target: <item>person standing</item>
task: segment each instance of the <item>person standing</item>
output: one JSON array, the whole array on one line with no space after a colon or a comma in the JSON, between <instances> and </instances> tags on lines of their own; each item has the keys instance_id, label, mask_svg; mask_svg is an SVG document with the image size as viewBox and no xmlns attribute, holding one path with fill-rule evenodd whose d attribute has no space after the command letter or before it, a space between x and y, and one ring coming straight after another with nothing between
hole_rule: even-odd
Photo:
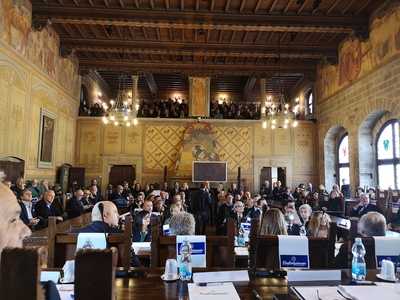
<instances>
[{"instance_id":1,"label":"person standing","mask_svg":"<svg viewBox=\"0 0 400 300\"><path fill-rule=\"evenodd\" d=\"M201 234L199 235L205 234L205 229L209 222L210 216L211 201L211 197L206 187L206 183L201 183L200 188L193 196L192 205L192 212L195 218L196 222L196 234Z\"/></svg>"}]
</instances>

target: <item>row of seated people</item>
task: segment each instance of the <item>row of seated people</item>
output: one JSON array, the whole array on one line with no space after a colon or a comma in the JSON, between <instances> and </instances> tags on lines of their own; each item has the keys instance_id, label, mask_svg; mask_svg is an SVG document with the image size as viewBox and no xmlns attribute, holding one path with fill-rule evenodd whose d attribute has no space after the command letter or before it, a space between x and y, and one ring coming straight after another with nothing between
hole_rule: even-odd
<instances>
[{"instance_id":1,"label":"row of seated people","mask_svg":"<svg viewBox=\"0 0 400 300\"><path fill-rule=\"evenodd\" d=\"M30 234L30 230L19 218L20 210L15 197L8 188L1 184L0 189L1 207L0 211L2 215L0 223L1 242L13 246L21 245L21 240ZM92 212L92 224L80 229L79 232L113 232L117 228L119 221L118 211L115 205L110 201L101 201L96 204ZM261 213L260 222L260 233L264 235L284 235L289 233L291 221L295 222L289 216L289 222L285 220L285 216L296 208L293 206L285 208L285 214L276 208L266 209ZM384 217L380 214L376 212L369 212L361 217L359 224L359 233L363 236L374 236L385 235L386 229L386 222ZM172 234L194 234L196 225L195 216L187 212L181 211L171 216L169 223ZM327 215L323 212L314 212L306 225L308 235L313 236L321 236L326 234L328 223ZM304 220L306 214L300 210L300 217ZM339 253L347 254L345 246ZM337 260L339 266L340 257ZM99 208L102 203L102 209Z\"/></svg>"},{"instance_id":2,"label":"row of seated people","mask_svg":"<svg viewBox=\"0 0 400 300\"><path fill-rule=\"evenodd\" d=\"M170 99L163 100L165 99L150 101L142 101L139 105L138 113L138 117L147 118L188 118L188 105L184 99L181 100L168 98ZM95 103L89 106L86 102L80 104L79 115L82 116L105 116L105 111L103 107L100 103Z\"/></svg>"},{"instance_id":3,"label":"row of seated people","mask_svg":"<svg viewBox=\"0 0 400 300\"><path fill-rule=\"evenodd\" d=\"M210 117L216 119L246 119L255 120L260 119L261 113L260 104L252 103L239 103L233 102L229 103L225 102L225 101L221 103L217 101L212 101L210 107Z\"/></svg>"}]
</instances>

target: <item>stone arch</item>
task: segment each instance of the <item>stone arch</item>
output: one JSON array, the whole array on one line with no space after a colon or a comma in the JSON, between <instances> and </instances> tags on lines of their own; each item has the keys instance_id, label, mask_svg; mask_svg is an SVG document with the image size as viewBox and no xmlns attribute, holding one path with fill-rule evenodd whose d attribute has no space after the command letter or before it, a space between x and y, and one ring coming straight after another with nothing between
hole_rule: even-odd
<instances>
[{"instance_id":1,"label":"stone arch","mask_svg":"<svg viewBox=\"0 0 400 300\"><path fill-rule=\"evenodd\" d=\"M375 161L376 152L374 140L375 140L374 129L376 125L388 112L388 111L381 109L369 113L366 117L361 123L358 129L358 148L359 178L359 184L361 187L368 186L374 186L377 184L376 159Z\"/></svg>"},{"instance_id":2,"label":"stone arch","mask_svg":"<svg viewBox=\"0 0 400 300\"><path fill-rule=\"evenodd\" d=\"M326 133L324 137L324 171L325 185L328 190L334 185L332 184L338 183L337 180L336 168L337 164L337 154L336 156L338 141L347 131L344 126L340 125L335 125L330 127Z\"/></svg>"}]
</instances>

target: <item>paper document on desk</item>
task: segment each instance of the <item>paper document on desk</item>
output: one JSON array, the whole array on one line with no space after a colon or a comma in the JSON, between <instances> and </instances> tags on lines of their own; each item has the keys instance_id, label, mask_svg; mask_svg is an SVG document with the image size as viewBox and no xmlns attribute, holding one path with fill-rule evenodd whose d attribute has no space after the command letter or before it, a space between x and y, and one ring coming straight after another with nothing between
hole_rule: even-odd
<instances>
[{"instance_id":1,"label":"paper document on desk","mask_svg":"<svg viewBox=\"0 0 400 300\"><path fill-rule=\"evenodd\" d=\"M189 283L188 285L189 299L192 300L241 300L235 288L232 283L214 284L209 284L206 286L199 286L193 283Z\"/></svg>"},{"instance_id":2,"label":"paper document on desk","mask_svg":"<svg viewBox=\"0 0 400 300\"><path fill-rule=\"evenodd\" d=\"M343 294L343 296L347 297L353 300L374 300L378 299L391 300L400 300L400 284L391 284L382 286L379 285L375 286L338 286L338 290Z\"/></svg>"},{"instance_id":3,"label":"paper document on desk","mask_svg":"<svg viewBox=\"0 0 400 300\"><path fill-rule=\"evenodd\" d=\"M132 250L133 248L136 255L143 251L146 252L150 252L151 250L151 242L133 242L132 245Z\"/></svg>"},{"instance_id":4,"label":"paper document on desk","mask_svg":"<svg viewBox=\"0 0 400 300\"><path fill-rule=\"evenodd\" d=\"M338 294L336 286L313 286L301 287L295 286L297 287L291 287L291 289L299 299L306 300L319 300L317 299L326 300L344 300L344 298ZM317 293L318 290L318 295Z\"/></svg>"},{"instance_id":5,"label":"paper document on desk","mask_svg":"<svg viewBox=\"0 0 400 300\"><path fill-rule=\"evenodd\" d=\"M196 283L206 283L229 282L248 282L249 278L248 271L244 270L246 271L232 271L210 272L204 272L194 273L193 276L193 282Z\"/></svg>"},{"instance_id":6,"label":"paper document on desk","mask_svg":"<svg viewBox=\"0 0 400 300\"><path fill-rule=\"evenodd\" d=\"M56 286L59 293L60 297L61 300L73 300L74 298L74 284L57 284Z\"/></svg>"}]
</instances>

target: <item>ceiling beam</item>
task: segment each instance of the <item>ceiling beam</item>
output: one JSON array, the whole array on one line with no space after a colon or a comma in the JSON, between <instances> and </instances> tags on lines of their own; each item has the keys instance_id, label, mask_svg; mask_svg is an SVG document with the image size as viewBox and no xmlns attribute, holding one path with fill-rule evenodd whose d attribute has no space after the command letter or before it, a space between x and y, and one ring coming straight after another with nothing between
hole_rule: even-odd
<instances>
[{"instance_id":1,"label":"ceiling beam","mask_svg":"<svg viewBox=\"0 0 400 300\"><path fill-rule=\"evenodd\" d=\"M281 64L280 66L277 64L256 65L252 64L227 64L223 65L214 63L173 62L158 61L156 62L149 62L141 60L136 61L116 59L112 60L108 59L80 59L80 70L86 70L95 68L105 70L140 72L175 73L177 72L189 74L199 74L203 73L212 74L240 74L247 75L262 74L280 71L282 76L285 72L308 73L314 73L317 65L313 65L302 63Z\"/></svg>"},{"instance_id":2,"label":"ceiling beam","mask_svg":"<svg viewBox=\"0 0 400 300\"><path fill-rule=\"evenodd\" d=\"M125 26L134 27L140 27L169 29L171 28L175 29L208 30L232 30L237 31L270 32L310 32L312 33L316 32L321 33L343 33L348 34L353 33L353 29L346 27L342 27L322 26L318 27L310 26L299 26L287 25L283 26L263 25L236 25L214 24L179 23L173 23L137 21L97 20L90 20L88 19L84 20L73 18L67 18L53 17L50 21L54 24L99 25ZM48 20L42 17L37 20Z\"/></svg>"},{"instance_id":3,"label":"ceiling beam","mask_svg":"<svg viewBox=\"0 0 400 300\"><path fill-rule=\"evenodd\" d=\"M188 29L216 29L228 27L231 31L233 26L237 30L257 31L261 30L266 31L285 31L308 32L336 32L351 33L355 30L368 30L368 18L365 16L343 16L309 15L305 16L301 15L271 15L253 14L249 13L245 14L220 12L206 13L202 11L172 11L167 14L161 10L153 10L121 9L119 8L107 9L88 7L74 7L76 6L65 7L34 5L33 12L36 18L46 20L50 19L54 23L68 22L71 23L97 23L111 25L138 26L163 27L184 27Z\"/></svg>"},{"instance_id":4,"label":"ceiling beam","mask_svg":"<svg viewBox=\"0 0 400 300\"><path fill-rule=\"evenodd\" d=\"M153 96L157 96L158 94L158 88L156 82L152 73L146 72L145 71L144 76L145 78L150 91Z\"/></svg>"},{"instance_id":5,"label":"ceiling beam","mask_svg":"<svg viewBox=\"0 0 400 300\"><path fill-rule=\"evenodd\" d=\"M241 2L240 9L241 14L243 12L246 5L246 0L242 0Z\"/></svg>"},{"instance_id":6,"label":"ceiling beam","mask_svg":"<svg viewBox=\"0 0 400 300\"><path fill-rule=\"evenodd\" d=\"M293 1L294 0L289 0L285 8L284 9L284 13L287 13L288 12L291 5Z\"/></svg>"},{"instance_id":7,"label":"ceiling beam","mask_svg":"<svg viewBox=\"0 0 400 300\"><path fill-rule=\"evenodd\" d=\"M170 6L169 5L169 0L165 0L165 6L166 10L168 10Z\"/></svg>"},{"instance_id":8,"label":"ceiling beam","mask_svg":"<svg viewBox=\"0 0 400 300\"><path fill-rule=\"evenodd\" d=\"M261 45L247 44L249 45L237 43L236 44L224 43L210 43L206 44L201 42L197 43L185 43L178 41L171 42L165 41L142 41L115 39L110 40L108 39L88 39L67 37L61 36L61 44L73 48L76 46L101 47L134 48L173 49L188 50L192 51L197 50L202 50L206 51L213 50L224 50L228 49L231 51L266 51L275 52L278 47L278 43L268 43ZM335 45L303 44L281 44L280 48L282 52L291 52L300 53L304 52L315 53L322 53L337 52L337 48Z\"/></svg>"},{"instance_id":9,"label":"ceiling beam","mask_svg":"<svg viewBox=\"0 0 400 300\"><path fill-rule=\"evenodd\" d=\"M297 15L300 15L303 10L307 4L308 0L304 0L304 1L300 7L297 12Z\"/></svg>"},{"instance_id":10,"label":"ceiling beam","mask_svg":"<svg viewBox=\"0 0 400 300\"><path fill-rule=\"evenodd\" d=\"M341 11L342 15L345 15L347 12L351 7L354 3L354 0L348 0L348 3L342 11L342 13Z\"/></svg>"},{"instance_id":11,"label":"ceiling beam","mask_svg":"<svg viewBox=\"0 0 400 300\"><path fill-rule=\"evenodd\" d=\"M258 0L254 9L254 13L257 13L262 1L263 0Z\"/></svg>"},{"instance_id":12,"label":"ceiling beam","mask_svg":"<svg viewBox=\"0 0 400 300\"><path fill-rule=\"evenodd\" d=\"M356 15L357 15L361 14L364 9L370 4L371 0L365 0L365 3L357 10Z\"/></svg>"},{"instance_id":13,"label":"ceiling beam","mask_svg":"<svg viewBox=\"0 0 400 300\"><path fill-rule=\"evenodd\" d=\"M225 11L226 12L228 12L230 7L230 4L231 0L226 0Z\"/></svg>"},{"instance_id":14,"label":"ceiling beam","mask_svg":"<svg viewBox=\"0 0 400 300\"><path fill-rule=\"evenodd\" d=\"M273 12L275 8L277 3L278 3L278 0L274 0L269 10L270 14L271 13Z\"/></svg>"},{"instance_id":15,"label":"ceiling beam","mask_svg":"<svg viewBox=\"0 0 400 300\"><path fill-rule=\"evenodd\" d=\"M329 8L326 13L328 15L334 10L341 0L335 0L335 1Z\"/></svg>"}]
</instances>

